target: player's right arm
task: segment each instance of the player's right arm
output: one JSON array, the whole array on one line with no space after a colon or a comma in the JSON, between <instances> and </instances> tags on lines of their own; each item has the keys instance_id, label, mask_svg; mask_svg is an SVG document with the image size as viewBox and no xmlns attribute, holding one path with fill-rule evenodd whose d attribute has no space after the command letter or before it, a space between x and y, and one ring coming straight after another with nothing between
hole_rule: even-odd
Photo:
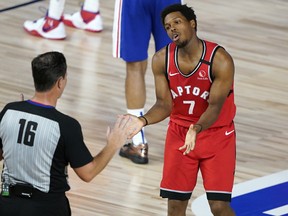
<instances>
[{"instance_id":1,"label":"player's right arm","mask_svg":"<svg viewBox=\"0 0 288 216\"><path fill-rule=\"evenodd\" d=\"M135 116L131 116L133 128L132 132L128 138L132 138L136 134L147 124L154 124L163 120L169 116L171 112L172 108L172 99L171 95L170 90L166 76L166 46L159 51L155 53L152 59L152 69L154 77L155 88L156 100L155 104L150 108L144 116L144 118L138 118ZM146 123L145 117L148 121Z\"/></svg>"},{"instance_id":2,"label":"player's right arm","mask_svg":"<svg viewBox=\"0 0 288 216\"><path fill-rule=\"evenodd\" d=\"M152 59L152 69L154 77L155 87L156 101L155 103L145 115L150 125L161 121L168 117L170 115L172 108L172 99L168 82L166 76L166 46L156 53L155 53Z\"/></svg>"}]
</instances>

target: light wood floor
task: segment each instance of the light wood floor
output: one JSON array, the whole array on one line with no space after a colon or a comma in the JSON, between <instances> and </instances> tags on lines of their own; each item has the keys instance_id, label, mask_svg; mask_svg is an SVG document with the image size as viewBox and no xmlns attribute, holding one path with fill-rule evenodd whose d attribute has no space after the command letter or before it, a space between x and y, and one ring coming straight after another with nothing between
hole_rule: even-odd
<instances>
[{"instance_id":1,"label":"light wood floor","mask_svg":"<svg viewBox=\"0 0 288 216\"><path fill-rule=\"evenodd\" d=\"M235 86L236 103L238 107L237 115L235 121L237 129L237 167L235 179L235 184L283 170L288 169L288 135L287 131L288 123L288 2L284 0L222 0L216 1L188 0L188 5L193 6L198 16L198 33L200 37L222 44L233 57L236 65ZM69 66L68 86L58 105L58 109L78 119L82 125L86 143L93 154L97 153L105 144L105 133L107 126L112 124L117 114L126 112L124 94L125 64L121 60L112 58L112 29L114 0L104 0L100 1L105 30L101 33L90 33L75 29L67 28L68 38L64 41L51 41L30 36L24 32L22 25L25 20L39 18L45 14L38 9L40 6L48 8L48 0L10 11L0 13L0 108L10 101L19 100L19 93L24 93L26 99L33 95L33 88L30 67L30 60L40 53L52 50L62 51L66 55ZM147 136L150 146L150 163L144 166L136 165L131 162L116 155L106 169L89 184L82 182L70 169L70 183L72 188L68 193L74 216L93 216L97 215L110 216L139 216L166 215L166 200L159 198L159 184L161 177L163 154L163 146L167 121L146 128ZM153 78L149 64L146 78L147 84L147 109L151 106L155 100ZM80 1L67 1L65 12L72 13L79 9ZM0 9L24 2L19 0L0 1ZM197 186L193 195L193 199L204 193L200 177ZM189 204L187 216L193 215ZM149 51L151 59L154 50L152 46Z\"/></svg>"}]
</instances>

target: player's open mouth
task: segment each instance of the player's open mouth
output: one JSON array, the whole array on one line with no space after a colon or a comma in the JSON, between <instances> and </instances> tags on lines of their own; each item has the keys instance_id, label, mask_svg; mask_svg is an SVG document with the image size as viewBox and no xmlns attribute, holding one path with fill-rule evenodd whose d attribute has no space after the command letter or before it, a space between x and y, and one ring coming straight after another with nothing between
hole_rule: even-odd
<instances>
[{"instance_id":1,"label":"player's open mouth","mask_svg":"<svg viewBox=\"0 0 288 216\"><path fill-rule=\"evenodd\" d=\"M173 41L177 41L179 39L179 35L177 34L173 34L173 35L172 37Z\"/></svg>"}]
</instances>

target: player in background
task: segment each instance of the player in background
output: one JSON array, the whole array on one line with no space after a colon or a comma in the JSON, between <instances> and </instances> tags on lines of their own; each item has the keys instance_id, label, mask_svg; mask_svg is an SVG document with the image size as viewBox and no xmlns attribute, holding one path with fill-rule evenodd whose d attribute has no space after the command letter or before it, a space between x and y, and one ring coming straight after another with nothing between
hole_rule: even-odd
<instances>
[{"instance_id":1,"label":"player in background","mask_svg":"<svg viewBox=\"0 0 288 216\"><path fill-rule=\"evenodd\" d=\"M65 25L76 28L92 32L101 32L103 29L102 19L100 14L99 5L99 0L85 0L80 10L73 14L64 14L64 10L65 0L50 0L49 7L46 16L34 21L24 21L24 29L30 34L36 36L42 37L48 39L60 40L66 38Z\"/></svg>"},{"instance_id":2,"label":"player in background","mask_svg":"<svg viewBox=\"0 0 288 216\"><path fill-rule=\"evenodd\" d=\"M116 0L115 3L113 32L113 56L117 58L121 58L125 61L126 67L125 93L127 113L141 117L145 112L144 108L146 100L146 93L145 76L147 68L148 50L151 34L153 37L156 51L167 45L171 40L167 35L161 23L160 14L161 12L166 6L177 3L182 3L182 0ZM120 155L129 159L133 162L139 164L148 164L148 142L145 136L144 128L132 138L132 141L124 145L119 152Z\"/></svg>"}]
</instances>

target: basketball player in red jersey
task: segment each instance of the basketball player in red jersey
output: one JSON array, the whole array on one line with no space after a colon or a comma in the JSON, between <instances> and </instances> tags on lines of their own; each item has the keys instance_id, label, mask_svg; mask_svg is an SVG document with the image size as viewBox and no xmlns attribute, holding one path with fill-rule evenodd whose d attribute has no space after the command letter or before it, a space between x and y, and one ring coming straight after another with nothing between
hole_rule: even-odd
<instances>
[{"instance_id":1,"label":"basketball player in red jersey","mask_svg":"<svg viewBox=\"0 0 288 216\"><path fill-rule=\"evenodd\" d=\"M174 41L153 55L152 66L155 82L157 101L144 116L132 117L133 125L135 130L131 133L131 137L146 125L156 123L170 116L170 120L166 138L163 173L160 189L160 196L168 199L168 216L184 216L194 188L196 184L198 171L202 173L204 187L206 191L211 211L215 215L227 216L236 215L230 206L232 188L234 179L236 140L233 120L236 112L234 101L233 83L234 77L234 66L233 59L225 49L217 44L197 38L197 22L194 10L186 5L176 4L165 8L161 15L163 24L168 35Z\"/></svg>"}]
</instances>

